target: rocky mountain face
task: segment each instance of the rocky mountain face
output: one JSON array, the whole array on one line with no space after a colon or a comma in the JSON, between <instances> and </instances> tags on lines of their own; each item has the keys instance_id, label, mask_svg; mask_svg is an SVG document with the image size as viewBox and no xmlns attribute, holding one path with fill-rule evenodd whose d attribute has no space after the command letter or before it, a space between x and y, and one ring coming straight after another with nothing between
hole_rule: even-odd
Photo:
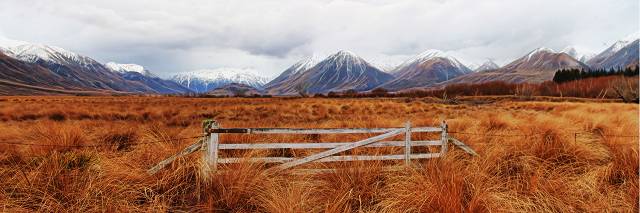
<instances>
[{"instance_id":1,"label":"rocky mountain face","mask_svg":"<svg viewBox=\"0 0 640 213\"><path fill-rule=\"evenodd\" d=\"M392 72L395 78L379 86L381 87L393 91L417 87L425 87L433 85L440 82L446 81L465 74L473 72L453 57L447 55L441 51L435 50L429 50L403 63Z\"/></svg>"},{"instance_id":2,"label":"rocky mountain face","mask_svg":"<svg viewBox=\"0 0 640 213\"><path fill-rule=\"evenodd\" d=\"M633 41L618 41L608 48L601 53L597 55L587 62L590 67L596 69L600 69L623 68L637 65L639 60L639 55L640 39L637 39Z\"/></svg>"},{"instance_id":3,"label":"rocky mountain face","mask_svg":"<svg viewBox=\"0 0 640 213\"><path fill-rule=\"evenodd\" d=\"M320 62L306 71L289 77L279 85L272 86L266 89L271 94L297 94L301 92L312 94L315 93L327 93L332 91L337 92L349 90L364 91L372 89L392 79L394 77L384 72L373 66L360 57L349 51L339 51Z\"/></svg>"},{"instance_id":4,"label":"rocky mountain face","mask_svg":"<svg viewBox=\"0 0 640 213\"><path fill-rule=\"evenodd\" d=\"M224 68L219 69L211 70L198 70L189 72L185 72L174 75L171 80L198 93L204 93L216 88L224 86L233 83L237 83L246 85L263 90L265 84L268 82L268 79L251 73L251 70L246 69Z\"/></svg>"}]
</instances>

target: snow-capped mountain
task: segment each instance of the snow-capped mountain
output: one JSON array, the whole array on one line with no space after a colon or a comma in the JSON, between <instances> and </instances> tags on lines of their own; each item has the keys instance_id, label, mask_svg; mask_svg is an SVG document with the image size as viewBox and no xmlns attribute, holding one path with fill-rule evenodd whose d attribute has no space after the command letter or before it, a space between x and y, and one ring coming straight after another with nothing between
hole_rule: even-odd
<instances>
[{"instance_id":1,"label":"snow-capped mountain","mask_svg":"<svg viewBox=\"0 0 640 213\"><path fill-rule=\"evenodd\" d=\"M401 70L405 67L408 67L413 65L417 65L429 60L436 58L440 58L445 59L449 61L451 61L451 65L459 69L468 69L464 64L454 57L440 50L432 49L423 52L408 60L407 60L399 65L392 73L396 73Z\"/></svg>"},{"instance_id":2,"label":"snow-capped mountain","mask_svg":"<svg viewBox=\"0 0 640 213\"><path fill-rule=\"evenodd\" d=\"M588 66L565 53L555 51L549 48L541 47L530 52L526 55L498 69L473 73L457 77L451 80L440 83L439 85L466 83L467 84L482 83L495 81L499 81L511 83L538 83L551 80L557 70L562 69L569 68L588 69Z\"/></svg>"},{"instance_id":3,"label":"snow-capped mountain","mask_svg":"<svg viewBox=\"0 0 640 213\"><path fill-rule=\"evenodd\" d=\"M277 86L269 87L268 92L272 94L296 94L300 92L311 93L325 93L333 91L337 92L349 90L363 91L372 89L381 84L392 79L393 77L370 64L362 58L351 52L342 50L328 57L311 68L309 70L286 81Z\"/></svg>"},{"instance_id":4,"label":"snow-capped mountain","mask_svg":"<svg viewBox=\"0 0 640 213\"><path fill-rule=\"evenodd\" d=\"M99 63L89 57L80 55L76 53L69 51L59 47L39 44L24 44L9 48L13 57L26 62L32 63L36 63L39 61L50 63L65 64L74 64L84 66L91 66Z\"/></svg>"},{"instance_id":5,"label":"snow-capped mountain","mask_svg":"<svg viewBox=\"0 0 640 213\"><path fill-rule=\"evenodd\" d=\"M396 78L379 86L391 90L399 90L416 87L422 87L432 85L436 83L452 79L458 76L467 74L473 72L454 57L438 50L428 50L404 62L395 69L392 73Z\"/></svg>"},{"instance_id":6,"label":"snow-capped mountain","mask_svg":"<svg viewBox=\"0 0 640 213\"><path fill-rule=\"evenodd\" d=\"M633 40L627 40L635 37L628 37L623 40L618 41L602 52L586 62L588 65L595 69L605 68L606 69L624 67L630 66L638 64L638 45L640 39L636 38Z\"/></svg>"},{"instance_id":7,"label":"snow-capped mountain","mask_svg":"<svg viewBox=\"0 0 640 213\"><path fill-rule=\"evenodd\" d=\"M395 64L387 62L370 62L371 65L379 69L384 72L386 72L388 73L393 71L397 66L397 64Z\"/></svg>"},{"instance_id":8,"label":"snow-capped mountain","mask_svg":"<svg viewBox=\"0 0 640 213\"><path fill-rule=\"evenodd\" d=\"M15 59L31 64L38 65L45 68L69 82L75 87L90 90L111 90L127 92L154 92L152 89L144 85L134 82L127 81L118 75L112 72L102 64L91 58L58 47L40 44L30 44L28 43L6 48L5 54Z\"/></svg>"},{"instance_id":9,"label":"snow-capped mountain","mask_svg":"<svg viewBox=\"0 0 640 213\"><path fill-rule=\"evenodd\" d=\"M254 70L247 69L225 68L218 68L220 69L208 70L199 70L180 73L173 76L171 80L180 84L196 92L201 93L207 92L213 89L227 85L231 83L237 83L247 85L258 89L262 89L264 85L268 82L267 78L250 73Z\"/></svg>"},{"instance_id":10,"label":"snow-capped mountain","mask_svg":"<svg viewBox=\"0 0 640 213\"><path fill-rule=\"evenodd\" d=\"M305 72L317 64L320 60L320 59L316 54L313 55L305 58L299 61L288 68L282 73L277 77L268 83L264 86L266 88L275 87L288 80L292 78Z\"/></svg>"},{"instance_id":11,"label":"snow-capped mountain","mask_svg":"<svg viewBox=\"0 0 640 213\"><path fill-rule=\"evenodd\" d=\"M481 65L474 69L474 72L480 72L484 71L491 70L499 69L501 67L493 61L492 60L488 60Z\"/></svg>"},{"instance_id":12,"label":"snow-capped mountain","mask_svg":"<svg viewBox=\"0 0 640 213\"><path fill-rule=\"evenodd\" d=\"M595 53L589 52L584 50L578 51L576 47L574 46L566 46L561 52L567 54L581 62L585 63L596 55Z\"/></svg>"},{"instance_id":13,"label":"snow-capped mountain","mask_svg":"<svg viewBox=\"0 0 640 213\"><path fill-rule=\"evenodd\" d=\"M156 76L142 66L137 64L122 64L114 62L109 62L105 64L106 67L112 71L117 73L121 73L134 72L147 76L155 77Z\"/></svg>"},{"instance_id":14,"label":"snow-capped mountain","mask_svg":"<svg viewBox=\"0 0 640 213\"><path fill-rule=\"evenodd\" d=\"M512 71L520 70L543 71L551 71L551 73L555 73L558 69L569 68L586 68L587 66L583 63L565 53L555 51L549 48L542 47L536 49L532 51L526 56L516 60L502 67L507 70L514 70Z\"/></svg>"},{"instance_id":15,"label":"snow-capped mountain","mask_svg":"<svg viewBox=\"0 0 640 213\"><path fill-rule=\"evenodd\" d=\"M109 62L105 64L108 69L115 73L119 75L126 80L138 82L147 86L151 88L155 91L162 94L172 94L189 93L193 91L173 81L161 79L140 65L134 64L122 64L114 62Z\"/></svg>"}]
</instances>

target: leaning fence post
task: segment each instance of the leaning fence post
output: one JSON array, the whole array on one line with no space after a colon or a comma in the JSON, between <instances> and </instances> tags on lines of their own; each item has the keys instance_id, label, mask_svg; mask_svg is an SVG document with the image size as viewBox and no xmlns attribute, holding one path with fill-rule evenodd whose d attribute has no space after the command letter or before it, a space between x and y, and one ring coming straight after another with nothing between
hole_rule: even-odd
<instances>
[{"instance_id":1,"label":"leaning fence post","mask_svg":"<svg viewBox=\"0 0 640 213\"><path fill-rule=\"evenodd\" d=\"M441 156L445 155L448 150L448 139L447 130L448 126L447 125L446 120L443 120L441 126L442 131L441 136Z\"/></svg>"},{"instance_id":2,"label":"leaning fence post","mask_svg":"<svg viewBox=\"0 0 640 213\"><path fill-rule=\"evenodd\" d=\"M207 174L212 171L216 171L217 169L218 150L219 146L219 137L218 133L211 133L210 129L216 129L220 128L215 120L205 120L203 123L203 128L204 132L208 135L208 141L206 138L205 145L205 152L203 155L203 170L205 174Z\"/></svg>"},{"instance_id":3,"label":"leaning fence post","mask_svg":"<svg viewBox=\"0 0 640 213\"><path fill-rule=\"evenodd\" d=\"M408 120L405 124L405 163L407 166L411 164L411 158L410 160L411 150L411 122L409 121Z\"/></svg>"}]
</instances>

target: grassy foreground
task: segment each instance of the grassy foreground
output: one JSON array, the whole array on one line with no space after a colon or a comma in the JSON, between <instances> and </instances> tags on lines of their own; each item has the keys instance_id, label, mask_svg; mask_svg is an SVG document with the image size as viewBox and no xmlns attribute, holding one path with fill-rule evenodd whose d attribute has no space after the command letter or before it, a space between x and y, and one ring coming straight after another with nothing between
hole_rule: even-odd
<instances>
[{"instance_id":1,"label":"grassy foreground","mask_svg":"<svg viewBox=\"0 0 640 213\"><path fill-rule=\"evenodd\" d=\"M518 211L539 212L638 212L638 137L618 137L639 135L639 105L615 103L521 102L502 101L475 105L444 105L421 99L199 99L144 97L0 97L0 212L29 211L204 211L257 212L508 212ZM269 175L263 171L271 165L244 163L222 166L223 173L212 174L208 180L200 172L200 154L196 153L177 161L156 175L150 176L145 171L159 161L194 143L195 139L172 140L201 134L200 123L204 118L214 118L224 127L294 127L307 128L340 127L401 127L408 119L416 126L436 126L444 119L448 120L451 135L473 147L481 156L472 157L455 148L443 158L415 162L415 166L392 172L381 171L384 166L403 165L403 161L310 165L315 168L349 168L326 174L304 175L289 173ZM369 135L262 135L221 135L221 143L343 141L355 141ZM223 152L222 156L305 156L315 151L289 150L273 150L257 152ZM361 148L353 153L402 153L401 149L381 149ZM437 134L414 135L416 139L437 138ZM439 151L422 149L416 152ZM47 144L65 145L61 146L41 146Z\"/></svg>"}]
</instances>

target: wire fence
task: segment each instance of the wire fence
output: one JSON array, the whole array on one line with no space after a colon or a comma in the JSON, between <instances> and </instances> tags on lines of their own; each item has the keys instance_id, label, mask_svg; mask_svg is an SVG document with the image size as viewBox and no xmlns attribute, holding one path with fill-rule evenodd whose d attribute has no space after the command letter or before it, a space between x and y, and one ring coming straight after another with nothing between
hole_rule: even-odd
<instances>
[{"instance_id":1,"label":"wire fence","mask_svg":"<svg viewBox=\"0 0 640 213\"><path fill-rule=\"evenodd\" d=\"M447 133L454 135L456 134L465 135L471 135L489 137L522 137L526 138L545 135L558 134L558 133L545 133L545 132L526 134L492 134L472 132L460 132L452 131ZM606 134L586 132L565 132L558 135L573 136L574 138L574 142L578 142L577 141L578 136L585 135L592 135L602 137L606 137L629 138L640 138L640 135L622 135ZM640 141L637 141L629 143L609 143L606 145L617 145L624 146L636 144L640 144ZM523 144L499 144L502 146L519 146ZM480 142L479 141L471 144L496 144L498 143Z\"/></svg>"},{"instance_id":2,"label":"wire fence","mask_svg":"<svg viewBox=\"0 0 640 213\"><path fill-rule=\"evenodd\" d=\"M12 141L0 141L0 144L16 145L23 146L31 146L50 147L54 147L77 148L82 148L109 147L123 145L131 146L136 145L155 144L165 142L176 141L180 140L195 139L203 137L202 134L198 136L194 136L179 138L173 138L151 141L147 142L135 143L129 143L125 142L117 143L91 144L72 145L54 144L45 144L31 143L27 143Z\"/></svg>"}]
</instances>

